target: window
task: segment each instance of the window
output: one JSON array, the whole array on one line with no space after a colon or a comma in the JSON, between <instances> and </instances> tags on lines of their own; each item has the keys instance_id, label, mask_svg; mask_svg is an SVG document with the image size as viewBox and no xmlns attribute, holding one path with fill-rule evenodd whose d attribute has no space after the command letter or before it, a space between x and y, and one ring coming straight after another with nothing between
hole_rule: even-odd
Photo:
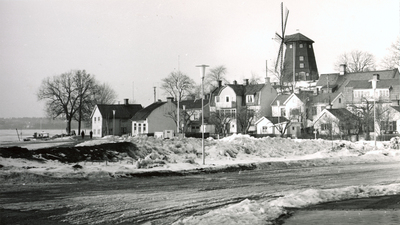
<instances>
[{"instance_id":1,"label":"window","mask_svg":"<svg viewBox=\"0 0 400 225\"><path fill-rule=\"evenodd\" d=\"M341 103L341 98L338 99L339 103Z\"/></svg>"},{"instance_id":2,"label":"window","mask_svg":"<svg viewBox=\"0 0 400 225\"><path fill-rule=\"evenodd\" d=\"M247 95L246 101L249 103L253 103L254 101L254 96L252 95Z\"/></svg>"},{"instance_id":3,"label":"window","mask_svg":"<svg viewBox=\"0 0 400 225\"><path fill-rule=\"evenodd\" d=\"M332 125L327 123L325 124L321 124L321 130L330 130L331 126Z\"/></svg>"},{"instance_id":4,"label":"window","mask_svg":"<svg viewBox=\"0 0 400 225\"><path fill-rule=\"evenodd\" d=\"M100 136L101 132L100 134L100 129L96 130L99 132L97 132Z\"/></svg>"},{"instance_id":5,"label":"window","mask_svg":"<svg viewBox=\"0 0 400 225\"><path fill-rule=\"evenodd\" d=\"M138 124L138 133L141 133L142 129L141 131L141 124Z\"/></svg>"},{"instance_id":6,"label":"window","mask_svg":"<svg viewBox=\"0 0 400 225\"><path fill-rule=\"evenodd\" d=\"M302 61L304 61L304 56L299 56L299 60Z\"/></svg>"},{"instance_id":7,"label":"window","mask_svg":"<svg viewBox=\"0 0 400 225\"><path fill-rule=\"evenodd\" d=\"M309 48L311 48L311 45L309 45Z\"/></svg>"},{"instance_id":8,"label":"window","mask_svg":"<svg viewBox=\"0 0 400 225\"><path fill-rule=\"evenodd\" d=\"M268 127L267 126L263 126L262 129L262 133L267 133L268 131Z\"/></svg>"},{"instance_id":9,"label":"window","mask_svg":"<svg viewBox=\"0 0 400 225\"><path fill-rule=\"evenodd\" d=\"M292 44L288 47L292 48Z\"/></svg>"},{"instance_id":10,"label":"window","mask_svg":"<svg viewBox=\"0 0 400 225\"><path fill-rule=\"evenodd\" d=\"M219 102L220 101L220 97L219 96L215 96L215 102Z\"/></svg>"},{"instance_id":11,"label":"window","mask_svg":"<svg viewBox=\"0 0 400 225\"><path fill-rule=\"evenodd\" d=\"M280 108L280 116L286 116L286 112L285 108Z\"/></svg>"},{"instance_id":12,"label":"window","mask_svg":"<svg viewBox=\"0 0 400 225\"><path fill-rule=\"evenodd\" d=\"M312 107L312 113L313 117L315 115L317 115L317 107Z\"/></svg>"},{"instance_id":13,"label":"window","mask_svg":"<svg viewBox=\"0 0 400 225\"><path fill-rule=\"evenodd\" d=\"M143 124L143 132L146 132L146 124Z\"/></svg>"},{"instance_id":14,"label":"window","mask_svg":"<svg viewBox=\"0 0 400 225\"><path fill-rule=\"evenodd\" d=\"M137 129L137 125L138 124L134 123L134 131L138 130Z\"/></svg>"},{"instance_id":15,"label":"window","mask_svg":"<svg viewBox=\"0 0 400 225\"><path fill-rule=\"evenodd\" d=\"M94 122L96 122L96 117L94 117Z\"/></svg>"},{"instance_id":16,"label":"window","mask_svg":"<svg viewBox=\"0 0 400 225\"><path fill-rule=\"evenodd\" d=\"M303 44L299 44L299 47L302 48L303 48Z\"/></svg>"},{"instance_id":17,"label":"window","mask_svg":"<svg viewBox=\"0 0 400 225\"><path fill-rule=\"evenodd\" d=\"M300 63L300 68L304 68L304 63Z\"/></svg>"},{"instance_id":18,"label":"window","mask_svg":"<svg viewBox=\"0 0 400 225\"><path fill-rule=\"evenodd\" d=\"M225 102L230 102L230 96L226 96L225 100L227 101Z\"/></svg>"}]
</instances>

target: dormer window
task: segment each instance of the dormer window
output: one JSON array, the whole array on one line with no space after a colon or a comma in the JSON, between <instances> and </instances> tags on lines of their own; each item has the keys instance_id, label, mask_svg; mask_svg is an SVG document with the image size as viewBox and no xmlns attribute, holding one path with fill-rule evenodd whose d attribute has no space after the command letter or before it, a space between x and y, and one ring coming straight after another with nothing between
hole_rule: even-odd
<instances>
[{"instance_id":1,"label":"dormer window","mask_svg":"<svg viewBox=\"0 0 400 225\"><path fill-rule=\"evenodd\" d=\"M247 103L253 103L254 101L254 96L252 95L247 95L246 100Z\"/></svg>"}]
</instances>

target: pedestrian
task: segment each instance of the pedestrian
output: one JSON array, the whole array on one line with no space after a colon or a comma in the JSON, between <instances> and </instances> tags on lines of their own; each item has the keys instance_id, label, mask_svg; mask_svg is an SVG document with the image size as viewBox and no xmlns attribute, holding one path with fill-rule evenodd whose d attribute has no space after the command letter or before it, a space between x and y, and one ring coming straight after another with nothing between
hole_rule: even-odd
<instances>
[{"instance_id":1,"label":"pedestrian","mask_svg":"<svg viewBox=\"0 0 400 225\"><path fill-rule=\"evenodd\" d=\"M81 133L82 139L84 139L85 134L83 130L82 131Z\"/></svg>"},{"instance_id":2,"label":"pedestrian","mask_svg":"<svg viewBox=\"0 0 400 225\"><path fill-rule=\"evenodd\" d=\"M93 133L94 132L90 131L90 139L92 139Z\"/></svg>"}]
</instances>

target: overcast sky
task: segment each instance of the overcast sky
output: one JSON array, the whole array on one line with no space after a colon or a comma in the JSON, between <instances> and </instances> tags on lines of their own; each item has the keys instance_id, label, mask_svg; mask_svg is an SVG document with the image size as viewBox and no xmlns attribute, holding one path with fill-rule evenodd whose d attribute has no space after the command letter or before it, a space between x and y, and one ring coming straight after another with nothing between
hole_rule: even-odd
<instances>
[{"instance_id":1,"label":"overcast sky","mask_svg":"<svg viewBox=\"0 0 400 225\"><path fill-rule=\"evenodd\" d=\"M108 83L118 93L118 101L122 102L125 97L145 106L151 104L154 98L153 86L159 87L163 78L173 71L179 69L197 82L201 82L197 65L206 63L212 67L223 65L227 68L229 81L237 80L241 83L242 79L250 78L253 73L264 79L266 72L266 59L271 67L277 55L278 43L273 39L275 31L280 31L280 0L102 0L0 0L0 117L44 117L44 102L38 102L36 95L42 79L73 70L85 70L96 77L99 81ZM399 0L288 0L283 3L290 10L286 34L290 35L299 32L315 41L314 47L319 73L336 72L332 66L340 54L355 49L369 52L376 56L378 62L388 53L388 49L399 34ZM166 96L157 87L157 99L165 100Z\"/></svg>"}]
</instances>

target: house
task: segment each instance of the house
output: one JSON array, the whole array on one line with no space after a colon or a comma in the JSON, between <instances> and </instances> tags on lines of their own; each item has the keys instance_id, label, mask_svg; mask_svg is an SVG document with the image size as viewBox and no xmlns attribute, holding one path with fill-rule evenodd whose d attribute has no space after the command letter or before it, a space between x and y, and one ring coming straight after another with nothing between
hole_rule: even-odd
<instances>
[{"instance_id":1,"label":"house","mask_svg":"<svg viewBox=\"0 0 400 225\"><path fill-rule=\"evenodd\" d=\"M132 133L131 121L130 120L133 115L143 108L141 104L129 104L129 99L124 99L124 104L97 104L92 112L91 116L93 137L102 137L108 135L121 135L128 134Z\"/></svg>"},{"instance_id":2,"label":"house","mask_svg":"<svg viewBox=\"0 0 400 225\"><path fill-rule=\"evenodd\" d=\"M336 109L326 108L322 112L314 122L314 129L317 130L320 135L350 135L358 133L358 124L359 118L348 110L344 108L340 108Z\"/></svg>"},{"instance_id":3,"label":"house","mask_svg":"<svg viewBox=\"0 0 400 225\"><path fill-rule=\"evenodd\" d=\"M287 128L290 121L285 118L286 117L264 117L264 116L255 122L255 123L257 134L274 135L280 135L287 134Z\"/></svg>"},{"instance_id":4,"label":"house","mask_svg":"<svg viewBox=\"0 0 400 225\"><path fill-rule=\"evenodd\" d=\"M227 133L254 132L256 129L253 122L258 119L259 115L271 116L272 114L270 104L277 95L277 91L272 86L268 78L267 77L264 84L250 84L248 79L244 80L243 84L238 84L236 80L231 84L226 84L222 86L220 81L217 88L212 92L210 102L210 116L219 117L218 121L225 131ZM252 118L246 118L250 113ZM247 122L250 122L250 124L243 125ZM215 123L216 127L219 125Z\"/></svg>"},{"instance_id":5,"label":"house","mask_svg":"<svg viewBox=\"0 0 400 225\"><path fill-rule=\"evenodd\" d=\"M132 135L140 135L147 134L164 133L164 131L175 132L176 130L176 123L174 117L176 114L177 105L173 101L173 97L168 97L166 102L158 101L153 103L139 111L132 117L130 118L131 122L132 130Z\"/></svg>"}]
</instances>

